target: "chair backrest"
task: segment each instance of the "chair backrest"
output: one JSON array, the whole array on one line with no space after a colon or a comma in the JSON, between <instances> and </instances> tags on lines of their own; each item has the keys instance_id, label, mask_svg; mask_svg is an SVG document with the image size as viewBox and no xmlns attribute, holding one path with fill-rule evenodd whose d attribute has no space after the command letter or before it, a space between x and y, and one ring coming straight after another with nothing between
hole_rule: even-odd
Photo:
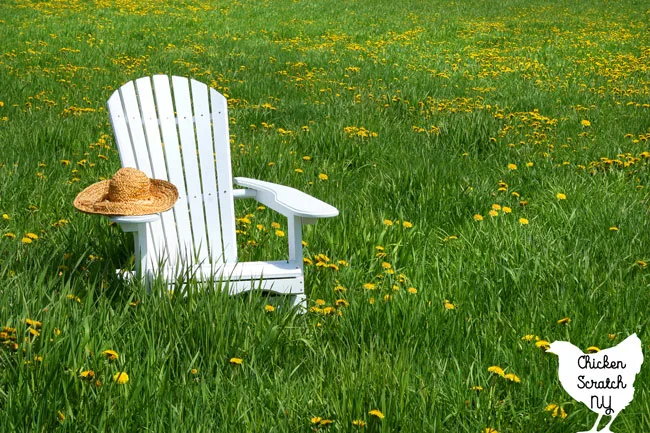
<instances>
[{"instance_id":1,"label":"chair backrest","mask_svg":"<svg viewBox=\"0 0 650 433\"><path fill-rule=\"evenodd\" d=\"M161 221L149 224L147 249L151 262L163 260L169 265L204 263L217 264L237 261L236 238L227 107L227 99L215 90L197 81L175 76L158 75L151 77L145 77L126 83L113 93L107 104L110 118L123 167L134 167L144 172L151 178L167 180L177 186L180 197L173 209L162 214Z\"/></svg>"}]
</instances>

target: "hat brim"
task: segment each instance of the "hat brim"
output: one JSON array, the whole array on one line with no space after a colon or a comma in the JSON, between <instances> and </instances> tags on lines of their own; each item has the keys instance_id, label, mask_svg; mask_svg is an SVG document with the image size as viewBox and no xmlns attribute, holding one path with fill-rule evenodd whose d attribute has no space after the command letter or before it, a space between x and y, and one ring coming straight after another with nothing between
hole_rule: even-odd
<instances>
[{"instance_id":1,"label":"hat brim","mask_svg":"<svg viewBox=\"0 0 650 433\"><path fill-rule=\"evenodd\" d=\"M108 193L110 180L101 181L91 185L78 194L73 203L73 206L80 211L85 213L112 216L135 216L153 214L163 212L172 208L178 199L178 190L173 184L167 181L155 179L150 179L150 191L151 195L148 200L143 200L124 202L112 202L108 200Z\"/></svg>"}]
</instances>

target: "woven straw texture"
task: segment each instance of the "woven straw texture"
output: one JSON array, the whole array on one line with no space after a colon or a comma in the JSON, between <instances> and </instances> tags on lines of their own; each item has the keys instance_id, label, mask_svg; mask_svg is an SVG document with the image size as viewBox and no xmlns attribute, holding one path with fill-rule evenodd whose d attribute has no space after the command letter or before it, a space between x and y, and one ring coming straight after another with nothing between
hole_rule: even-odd
<instances>
[{"instance_id":1,"label":"woven straw texture","mask_svg":"<svg viewBox=\"0 0 650 433\"><path fill-rule=\"evenodd\" d=\"M132 216L152 214L166 211L173 207L178 199L178 192L176 187L168 181L147 178L145 173L133 168L122 168L109 180L101 181L91 185L78 194L73 203L74 207L82 212L94 214L121 216Z\"/></svg>"}]
</instances>

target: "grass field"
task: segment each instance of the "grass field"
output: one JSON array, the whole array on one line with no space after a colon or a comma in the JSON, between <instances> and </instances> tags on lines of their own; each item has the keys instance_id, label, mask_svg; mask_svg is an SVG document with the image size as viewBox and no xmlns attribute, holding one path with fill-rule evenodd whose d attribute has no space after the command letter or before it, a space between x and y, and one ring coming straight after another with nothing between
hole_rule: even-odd
<instances>
[{"instance_id":1,"label":"grass field","mask_svg":"<svg viewBox=\"0 0 650 433\"><path fill-rule=\"evenodd\" d=\"M382 432L557 433L590 429L597 416L566 393L557 379L558 357L544 353L542 341L569 340L580 347L611 347L635 331L649 351L650 257L648 194L650 187L650 10L646 1L385 1L277 1L4 0L0 20L0 323L0 431ZM189 76L209 84L229 97L234 174L294 186L336 206L341 215L305 229L309 313L297 316L285 308L267 312L268 299L258 294L232 298L211 290L185 297L149 296L142 285L117 281L114 269L132 266L131 240L107 220L75 212L71 201L83 188L120 168L104 102L125 81L156 73ZM288 249L275 228L286 229L286 221L250 201L237 204L240 256L249 259L280 259ZM650 376L647 364L637 377L635 399L612 425L615 432L650 432ZM487 369L495 365L504 369L503 378Z\"/></svg>"}]
</instances>

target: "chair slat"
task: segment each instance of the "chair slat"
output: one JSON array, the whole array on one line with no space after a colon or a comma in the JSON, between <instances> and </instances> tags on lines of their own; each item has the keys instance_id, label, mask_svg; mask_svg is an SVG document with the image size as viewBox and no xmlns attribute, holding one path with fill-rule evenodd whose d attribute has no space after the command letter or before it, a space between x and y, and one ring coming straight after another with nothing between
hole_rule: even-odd
<instances>
[{"instance_id":1,"label":"chair slat","mask_svg":"<svg viewBox=\"0 0 650 433\"><path fill-rule=\"evenodd\" d=\"M190 91L188 78L173 76L172 81L174 99L177 115L183 166L183 170L185 174L187 193L187 199L189 206L194 247L193 252L198 262L209 261L207 239L205 227L205 218L199 171Z\"/></svg>"},{"instance_id":2,"label":"chair slat","mask_svg":"<svg viewBox=\"0 0 650 433\"><path fill-rule=\"evenodd\" d=\"M178 240L176 256L170 255L168 265L175 266L178 260L187 263L191 263L191 252L193 248L189 211L187 203L187 194L178 137L178 132L176 126L176 119L169 80L168 76L158 75L153 77L154 94L157 108L167 169L168 180L176 186L179 192L179 199L173 209L176 224L175 228Z\"/></svg>"},{"instance_id":3,"label":"chair slat","mask_svg":"<svg viewBox=\"0 0 650 433\"><path fill-rule=\"evenodd\" d=\"M227 99L214 89L210 89L210 96L212 112L212 117L214 144L214 148L216 157L217 179L221 219L222 239L225 262L237 262L237 249L232 175L230 148L230 139L228 125Z\"/></svg>"},{"instance_id":4,"label":"chair slat","mask_svg":"<svg viewBox=\"0 0 650 433\"><path fill-rule=\"evenodd\" d=\"M206 228L209 245L209 253L213 264L224 263L222 243L221 224L214 158L214 151L211 123L211 117L208 94L208 86L195 80L190 80L194 113L194 119L198 149L199 163L206 221Z\"/></svg>"},{"instance_id":5,"label":"chair slat","mask_svg":"<svg viewBox=\"0 0 650 433\"><path fill-rule=\"evenodd\" d=\"M153 176L156 179L169 180L161 138L158 116L150 77L142 77L135 82L141 110L141 114ZM178 236L173 212L163 212L161 216L161 221L150 224L153 229L149 237L149 242L157 244L156 251L164 252L165 256L158 256L156 260L166 260L178 254Z\"/></svg>"},{"instance_id":6,"label":"chair slat","mask_svg":"<svg viewBox=\"0 0 650 433\"><path fill-rule=\"evenodd\" d=\"M135 157L128 128L126 116L124 112L122 100L119 90L116 90L109 99L107 103L107 107L110 115L110 121L113 129L115 140L117 145L121 163L123 167L136 167Z\"/></svg>"}]
</instances>

